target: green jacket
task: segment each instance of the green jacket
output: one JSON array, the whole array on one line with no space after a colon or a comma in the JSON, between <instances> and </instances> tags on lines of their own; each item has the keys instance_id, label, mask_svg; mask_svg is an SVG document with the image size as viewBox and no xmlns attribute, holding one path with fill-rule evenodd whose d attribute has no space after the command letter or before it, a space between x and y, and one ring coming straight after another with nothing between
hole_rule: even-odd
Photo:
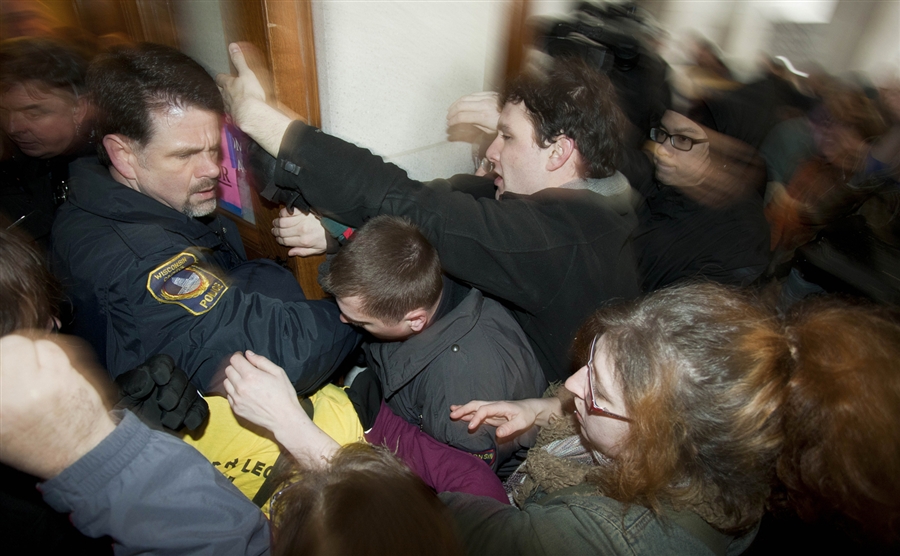
<instances>
[{"instance_id":1,"label":"green jacket","mask_svg":"<svg viewBox=\"0 0 900 556\"><path fill-rule=\"evenodd\" d=\"M650 555L668 554L708 556L714 554L733 556L745 551L755 537L756 529L736 539L717 532L694 514L680 513L661 518L645 507L633 505L626 510L624 504L608 497L588 493L586 484L548 494L537 493L521 508L501 504L494 500L457 493L444 493L439 495L451 511L468 554L482 556L518 555L522 556L635 555L643 554Z\"/></svg>"}]
</instances>

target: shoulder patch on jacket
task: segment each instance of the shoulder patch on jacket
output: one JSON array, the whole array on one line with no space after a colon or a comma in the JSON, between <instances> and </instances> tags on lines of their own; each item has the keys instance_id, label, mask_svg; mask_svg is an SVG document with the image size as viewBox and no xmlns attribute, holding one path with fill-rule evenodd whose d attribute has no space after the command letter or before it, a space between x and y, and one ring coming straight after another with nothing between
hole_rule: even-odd
<instances>
[{"instance_id":1,"label":"shoulder patch on jacket","mask_svg":"<svg viewBox=\"0 0 900 556\"><path fill-rule=\"evenodd\" d=\"M228 288L224 281L208 270L199 267L199 258L191 252L182 252L151 271L148 276L147 289L153 297L162 303L176 304L181 306L193 315L204 314L214 307Z\"/></svg>"}]
</instances>

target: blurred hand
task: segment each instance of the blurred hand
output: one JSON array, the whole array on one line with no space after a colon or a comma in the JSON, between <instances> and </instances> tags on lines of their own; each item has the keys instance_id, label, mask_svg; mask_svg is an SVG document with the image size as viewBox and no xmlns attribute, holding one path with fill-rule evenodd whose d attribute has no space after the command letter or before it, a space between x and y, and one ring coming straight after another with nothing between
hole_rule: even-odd
<instances>
[{"instance_id":1,"label":"blurred hand","mask_svg":"<svg viewBox=\"0 0 900 556\"><path fill-rule=\"evenodd\" d=\"M129 409L141 418L148 425L155 428L163 427L176 431L183 427L194 430L202 426L210 414L207 403L189 381L185 372L176 366L172 357L166 354L156 354L139 366L115 378L115 383L119 388L121 399L118 405Z\"/></svg>"},{"instance_id":2,"label":"blurred hand","mask_svg":"<svg viewBox=\"0 0 900 556\"><path fill-rule=\"evenodd\" d=\"M290 256L306 257L325 253L328 245L328 236L326 231L318 217L312 213L306 214L294 207L291 212L282 206L279 213L279 217L273 220L272 233L279 244L290 248L288 252Z\"/></svg>"},{"instance_id":3,"label":"blurred hand","mask_svg":"<svg viewBox=\"0 0 900 556\"><path fill-rule=\"evenodd\" d=\"M110 382L93 364L89 352L76 341L62 336L51 339L41 334L25 335L15 334L0 338L0 382L0 461L6 464L43 479L53 478L94 448L116 428L108 412L108 404L101 393Z\"/></svg>"},{"instance_id":4,"label":"blurred hand","mask_svg":"<svg viewBox=\"0 0 900 556\"><path fill-rule=\"evenodd\" d=\"M468 427L469 431L475 431L483 424L497 427L496 432L497 438L509 438L527 431L535 426L546 426L551 415L561 413L559 398L541 398L515 401L504 401L490 402L474 400L462 406L451 405L450 419L455 420L461 420L469 423Z\"/></svg>"},{"instance_id":5,"label":"blurred hand","mask_svg":"<svg viewBox=\"0 0 900 556\"><path fill-rule=\"evenodd\" d=\"M484 132L491 134L496 132L500 111L498 104L499 95L495 92L481 92L464 96L452 104L448 111L447 122L448 127L465 124L472 125Z\"/></svg>"}]
</instances>

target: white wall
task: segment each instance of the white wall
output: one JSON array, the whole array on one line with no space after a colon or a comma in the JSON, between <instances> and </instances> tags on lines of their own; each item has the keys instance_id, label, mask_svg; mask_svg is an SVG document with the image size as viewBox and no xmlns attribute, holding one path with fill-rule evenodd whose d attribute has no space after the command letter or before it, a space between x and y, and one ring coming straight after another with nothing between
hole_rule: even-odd
<instances>
[{"instance_id":1,"label":"white wall","mask_svg":"<svg viewBox=\"0 0 900 556\"><path fill-rule=\"evenodd\" d=\"M226 73L230 72L227 48L222 22L222 17L219 0L192 0L174 3L175 15L178 24L177 35L181 50L191 56L209 70L214 73Z\"/></svg>"},{"instance_id":2,"label":"white wall","mask_svg":"<svg viewBox=\"0 0 900 556\"><path fill-rule=\"evenodd\" d=\"M474 0L312 0L323 126L326 131L369 148L407 170L413 178L424 180L472 171L470 145L446 142L445 111L455 99L472 92L496 89L505 54L510 2ZM802 2L742 0L711 2L704 0L646 0L639 3L655 15L663 29L672 33L675 44L690 31L697 29L722 47L727 59L742 71L755 65L757 53L772 46L771 23L789 16L811 23L804 28L814 34L815 54L826 69L839 74L858 69L876 76L900 65L900 1L848 0L806 0ZM193 0L176 3L182 48L214 71L229 71L218 0ZM532 14L556 15L569 12L575 0L533 0Z\"/></svg>"},{"instance_id":3,"label":"white wall","mask_svg":"<svg viewBox=\"0 0 900 556\"><path fill-rule=\"evenodd\" d=\"M404 168L416 179L426 180L472 170L470 145L446 141L446 112L451 103L463 95L493 87L501 49L505 49L505 24L509 5L504 2L363 0L359 1L315 0L313 10L323 128L328 132L366 147Z\"/></svg>"}]
</instances>

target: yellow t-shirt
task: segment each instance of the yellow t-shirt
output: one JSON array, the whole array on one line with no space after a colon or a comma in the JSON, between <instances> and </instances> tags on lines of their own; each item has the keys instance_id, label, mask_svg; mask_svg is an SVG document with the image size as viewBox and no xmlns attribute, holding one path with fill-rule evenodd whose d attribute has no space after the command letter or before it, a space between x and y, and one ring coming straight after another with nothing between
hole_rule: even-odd
<instances>
[{"instance_id":1,"label":"yellow t-shirt","mask_svg":"<svg viewBox=\"0 0 900 556\"><path fill-rule=\"evenodd\" d=\"M182 436L183 440L198 450L243 493L252 500L266 479L271 473L281 450L270 432L235 416L225 398L218 396L210 396L206 398L211 413L206 425L197 431L188 431ZM343 388L329 384L310 396L314 409L313 422L341 445L364 440L363 430L356 412ZM268 511L268 503L262 509Z\"/></svg>"}]
</instances>

